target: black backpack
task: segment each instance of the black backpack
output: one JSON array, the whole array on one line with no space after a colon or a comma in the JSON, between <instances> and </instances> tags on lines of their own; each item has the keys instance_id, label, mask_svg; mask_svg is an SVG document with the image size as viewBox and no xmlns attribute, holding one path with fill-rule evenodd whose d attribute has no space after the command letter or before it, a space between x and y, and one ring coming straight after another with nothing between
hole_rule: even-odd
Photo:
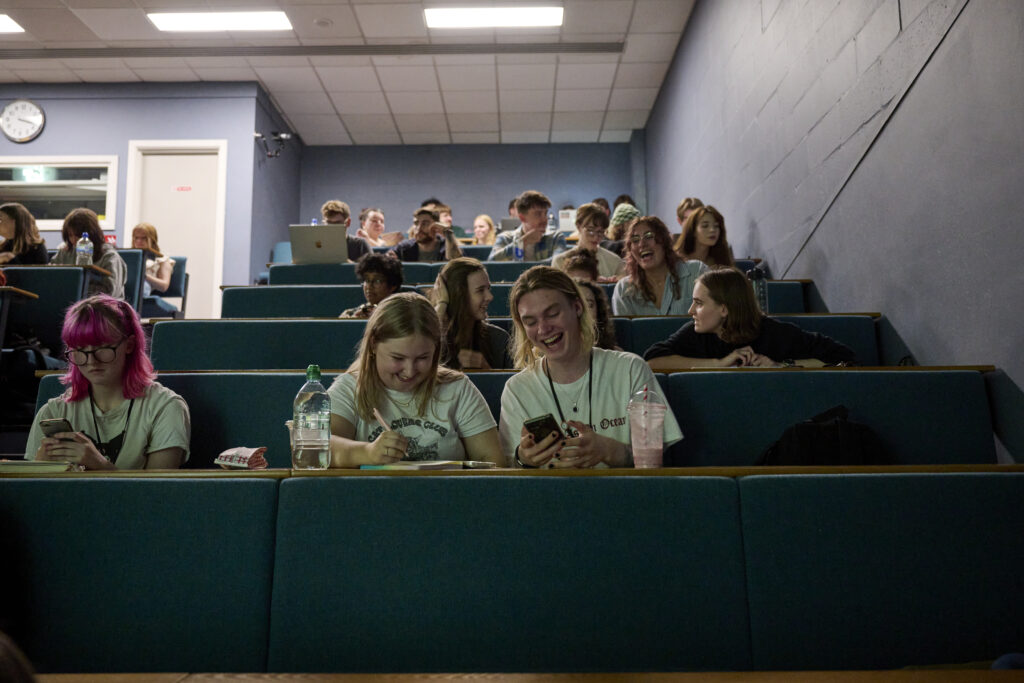
<instances>
[{"instance_id":1,"label":"black backpack","mask_svg":"<svg viewBox=\"0 0 1024 683\"><path fill-rule=\"evenodd\" d=\"M879 438L869 426L847 420L849 410L841 404L805 421L792 425L785 430L779 440L772 444L762 455L758 464L763 465L791 466L884 465L893 464L885 451Z\"/></svg>"}]
</instances>

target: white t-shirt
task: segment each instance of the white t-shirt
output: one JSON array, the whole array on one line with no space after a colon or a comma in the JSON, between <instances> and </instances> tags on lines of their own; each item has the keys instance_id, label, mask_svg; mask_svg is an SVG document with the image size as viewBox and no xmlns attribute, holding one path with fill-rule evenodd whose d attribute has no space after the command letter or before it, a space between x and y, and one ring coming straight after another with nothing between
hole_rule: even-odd
<instances>
[{"instance_id":1,"label":"white t-shirt","mask_svg":"<svg viewBox=\"0 0 1024 683\"><path fill-rule=\"evenodd\" d=\"M97 407L95 411L95 425L90 398L68 403L60 396L49 400L38 412L31 428L26 447L26 459L34 459L43 436L39 424L42 419L67 418L76 432L83 432L91 439L99 439L105 443L117 437L125 428L125 420L129 419L121 450L115 462L115 469L145 469L149 453L173 447L182 448L185 454L183 463L188 460L190 443L190 416L187 404L178 394L155 381L146 390L143 397L135 399L128 419L129 400L123 401L120 405L105 413ZM95 433L97 425L101 434Z\"/></svg>"},{"instance_id":2,"label":"white t-shirt","mask_svg":"<svg viewBox=\"0 0 1024 683\"><path fill-rule=\"evenodd\" d=\"M664 397L657 380L647 364L638 356L633 353L593 348L593 382L589 382L590 370L572 384L553 384L565 419L588 423L595 432L624 444L630 444L630 427L626 407L632 394L646 387ZM525 420L550 413L561 423L558 407L552 395L547 376L539 359L506 382L501 401L499 436L503 453L510 462L514 461L515 450L521 439L521 429ZM664 446L668 446L680 440L683 436L673 413L668 409L665 417L663 433Z\"/></svg>"},{"instance_id":3,"label":"white t-shirt","mask_svg":"<svg viewBox=\"0 0 1024 683\"><path fill-rule=\"evenodd\" d=\"M596 254L598 265L598 275L601 277L612 277L622 275L625 270L625 261L613 252L602 247L598 247ZM552 266L561 270L565 269L564 262L571 252L563 252L552 258Z\"/></svg>"},{"instance_id":4,"label":"white t-shirt","mask_svg":"<svg viewBox=\"0 0 1024 683\"><path fill-rule=\"evenodd\" d=\"M465 450L462 439L474 436L495 427L495 422L480 391L464 375L454 381L436 385L433 399L430 403L426 415L417 415L418 401L415 394L386 389L387 399L377 407L391 429L403 435L409 442L405 460L465 460ZM356 429L354 440L371 443L385 430L374 420L365 423L358 415L356 404L356 376L350 373L343 373L336 378L327 391L331 401L331 412L349 421Z\"/></svg>"}]
</instances>

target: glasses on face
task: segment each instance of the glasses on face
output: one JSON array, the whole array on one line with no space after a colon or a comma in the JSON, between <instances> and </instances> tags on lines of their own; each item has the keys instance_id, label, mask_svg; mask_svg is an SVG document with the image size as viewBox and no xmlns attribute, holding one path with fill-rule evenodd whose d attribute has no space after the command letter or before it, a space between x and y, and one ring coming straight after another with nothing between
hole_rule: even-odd
<instances>
[{"instance_id":1,"label":"glasses on face","mask_svg":"<svg viewBox=\"0 0 1024 683\"><path fill-rule=\"evenodd\" d=\"M588 226L590 227L585 227L580 231L595 236L601 236L605 234L605 229L595 226Z\"/></svg>"},{"instance_id":2,"label":"glasses on face","mask_svg":"<svg viewBox=\"0 0 1024 683\"><path fill-rule=\"evenodd\" d=\"M367 278L363 280L364 286L371 287L384 286L387 284L387 280L380 278Z\"/></svg>"},{"instance_id":3,"label":"glasses on face","mask_svg":"<svg viewBox=\"0 0 1024 683\"><path fill-rule=\"evenodd\" d=\"M634 234L630 236L630 242L633 244L639 244L642 242L652 241L655 240L655 234L651 230L640 235Z\"/></svg>"},{"instance_id":4,"label":"glasses on face","mask_svg":"<svg viewBox=\"0 0 1024 683\"><path fill-rule=\"evenodd\" d=\"M91 355L98 363L109 363L113 361L116 355L116 349L124 342L126 338L122 338L117 344L111 346L101 347L95 349L91 351L80 349L72 349L67 352L66 356L67 360L77 366L82 366L86 364Z\"/></svg>"}]
</instances>

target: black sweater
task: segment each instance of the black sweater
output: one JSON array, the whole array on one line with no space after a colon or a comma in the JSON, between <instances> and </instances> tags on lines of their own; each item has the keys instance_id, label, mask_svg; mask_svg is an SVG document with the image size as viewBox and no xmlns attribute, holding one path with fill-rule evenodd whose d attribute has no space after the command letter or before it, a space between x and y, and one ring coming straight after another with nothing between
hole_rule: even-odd
<instances>
[{"instance_id":1,"label":"black sweater","mask_svg":"<svg viewBox=\"0 0 1024 683\"><path fill-rule=\"evenodd\" d=\"M856 363L855 354L850 348L824 335L805 331L793 324L766 317L762 320L759 336L748 344L729 344L712 333L696 333L692 320L685 324L665 341L654 344L644 354L645 360L666 356L676 355L692 358L723 358L737 348L749 346L757 353L768 357L777 362L788 360L815 358L828 365L841 362Z\"/></svg>"}]
</instances>

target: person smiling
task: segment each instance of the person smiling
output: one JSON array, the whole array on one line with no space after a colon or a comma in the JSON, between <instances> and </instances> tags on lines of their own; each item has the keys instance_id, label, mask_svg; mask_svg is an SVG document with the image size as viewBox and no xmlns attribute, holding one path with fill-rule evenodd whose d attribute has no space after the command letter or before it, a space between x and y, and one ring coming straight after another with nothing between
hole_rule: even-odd
<instances>
[{"instance_id":1,"label":"person smiling","mask_svg":"<svg viewBox=\"0 0 1024 683\"><path fill-rule=\"evenodd\" d=\"M703 206L692 210L682 226L682 233L675 243L674 250L685 261L698 260L709 266L718 266L733 267L735 263L726 236L725 222L721 213L712 206Z\"/></svg>"},{"instance_id":2,"label":"person smiling","mask_svg":"<svg viewBox=\"0 0 1024 683\"><path fill-rule=\"evenodd\" d=\"M612 309L616 316L684 315L690 306L693 287L696 277L707 268L699 261L683 262L671 248L671 236L665 224L655 216L646 216L637 219L626 232L626 264L627 276L617 282L612 297Z\"/></svg>"},{"instance_id":3,"label":"person smiling","mask_svg":"<svg viewBox=\"0 0 1024 683\"><path fill-rule=\"evenodd\" d=\"M431 296L444 331L442 363L453 369L508 369L513 367L509 351L509 336L503 329L487 322L487 309L493 298L489 277L485 268L477 259L461 257L447 263L438 275Z\"/></svg>"},{"instance_id":4,"label":"person smiling","mask_svg":"<svg viewBox=\"0 0 1024 683\"><path fill-rule=\"evenodd\" d=\"M69 387L62 396L49 400L39 411L29 433L25 459L75 462L88 470L179 468L189 457L190 425L188 406L179 395L155 381L155 372L146 351L146 339L135 310L126 302L103 294L77 302L65 314L62 334L69 366L61 381ZM39 421L53 418L66 418L75 430L44 438Z\"/></svg>"},{"instance_id":5,"label":"person smiling","mask_svg":"<svg viewBox=\"0 0 1024 683\"><path fill-rule=\"evenodd\" d=\"M707 271L698 278L693 290L693 300L689 313L694 317L665 341L654 344L643 355L653 370L673 370L686 367L778 367L790 365L816 366L856 364L856 356L850 348L823 335L802 330L796 325L767 317L760 311L750 281L736 268L722 268Z\"/></svg>"},{"instance_id":6,"label":"person smiling","mask_svg":"<svg viewBox=\"0 0 1024 683\"><path fill-rule=\"evenodd\" d=\"M556 255L552 260L553 266L564 270L567 256L577 249L586 250L595 254L598 266L598 277L603 281L608 282L613 281L624 274L625 263L617 254L601 246L601 242L605 239L609 221L608 215L596 204L589 203L578 207L576 215L576 225L579 236L579 241L575 249Z\"/></svg>"},{"instance_id":7,"label":"person smiling","mask_svg":"<svg viewBox=\"0 0 1024 683\"><path fill-rule=\"evenodd\" d=\"M376 247L387 246L387 241L381 237L385 231L385 220L384 215L381 209L376 207L369 207L362 210L359 215L360 227L356 232L356 236L365 239L371 246Z\"/></svg>"},{"instance_id":8,"label":"person smiling","mask_svg":"<svg viewBox=\"0 0 1024 683\"><path fill-rule=\"evenodd\" d=\"M508 380L502 393L499 432L502 450L506 457L522 467L577 468L631 466L630 427L626 409L630 396L645 389L660 394L660 387L649 367L636 354L593 347L595 331L591 315L575 282L559 269L537 265L521 275L513 287L510 298L515 331L515 363L523 370ZM553 432L536 441L524 426L524 421L550 414L560 424L566 439ZM664 421L664 443L666 447L683 438L674 416L669 410Z\"/></svg>"},{"instance_id":9,"label":"person smiling","mask_svg":"<svg viewBox=\"0 0 1024 683\"><path fill-rule=\"evenodd\" d=\"M418 293L397 293L382 301L368 320L355 362L331 384L328 393L331 400L331 467L357 467L363 464L387 464L402 460L484 460L503 465L495 422L480 391L462 373L440 366L442 339L440 321L429 301Z\"/></svg>"}]
</instances>

